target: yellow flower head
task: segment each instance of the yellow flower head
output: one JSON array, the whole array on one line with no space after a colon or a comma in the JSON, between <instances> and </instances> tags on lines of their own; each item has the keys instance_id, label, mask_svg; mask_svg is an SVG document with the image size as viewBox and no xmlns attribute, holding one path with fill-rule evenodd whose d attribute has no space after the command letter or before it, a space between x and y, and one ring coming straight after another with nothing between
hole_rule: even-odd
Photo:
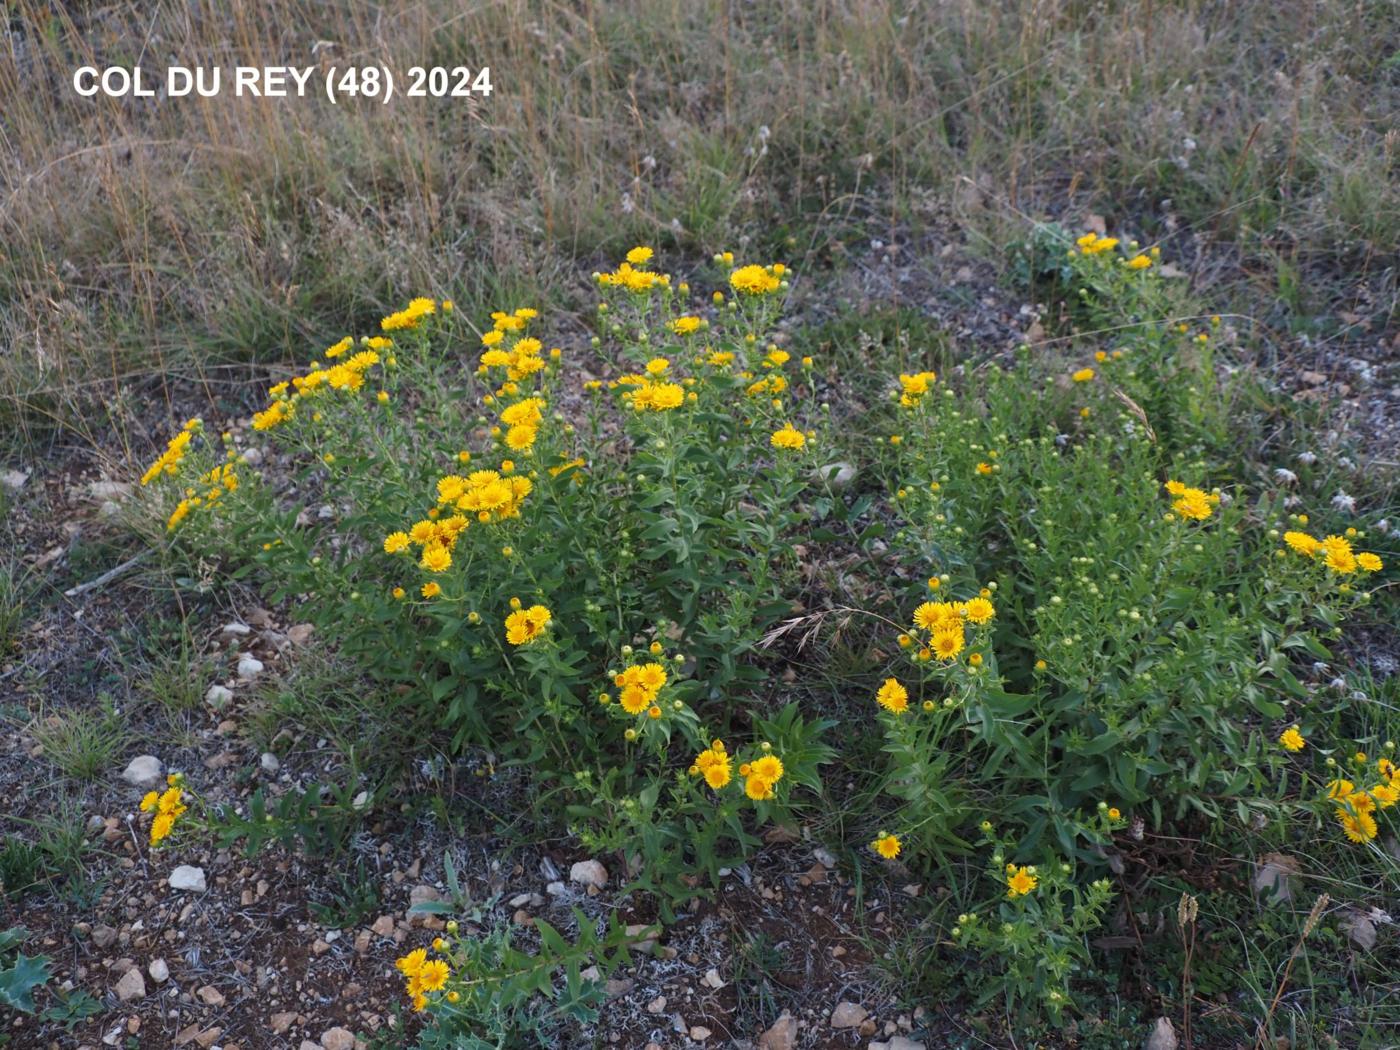
<instances>
[{"instance_id":1,"label":"yellow flower head","mask_svg":"<svg viewBox=\"0 0 1400 1050\"><path fill-rule=\"evenodd\" d=\"M769 294L779 289L781 282L780 277L772 272L772 268L767 268L757 265L748 265L735 270L730 274L729 282L734 291L754 296Z\"/></svg>"},{"instance_id":2,"label":"yellow flower head","mask_svg":"<svg viewBox=\"0 0 1400 1050\"><path fill-rule=\"evenodd\" d=\"M970 600L966 604L966 617L969 622L980 625L990 622L995 617L995 608L990 600L979 596Z\"/></svg>"},{"instance_id":3,"label":"yellow flower head","mask_svg":"<svg viewBox=\"0 0 1400 1050\"><path fill-rule=\"evenodd\" d=\"M1291 752L1297 752L1303 750L1306 745L1306 741L1297 725L1293 725L1283 732L1279 739L1280 746Z\"/></svg>"},{"instance_id":4,"label":"yellow flower head","mask_svg":"<svg viewBox=\"0 0 1400 1050\"><path fill-rule=\"evenodd\" d=\"M154 817L150 831L150 841L152 845L157 845L172 832L176 817L172 812L160 812Z\"/></svg>"},{"instance_id":5,"label":"yellow flower head","mask_svg":"<svg viewBox=\"0 0 1400 1050\"><path fill-rule=\"evenodd\" d=\"M773 798L773 782L752 772L747 777L745 784L745 793L751 800L761 801Z\"/></svg>"},{"instance_id":6,"label":"yellow flower head","mask_svg":"<svg viewBox=\"0 0 1400 1050\"><path fill-rule=\"evenodd\" d=\"M796 429L790 423L771 434L770 443L774 448L792 450L800 450L806 444L807 438L801 431Z\"/></svg>"},{"instance_id":7,"label":"yellow flower head","mask_svg":"<svg viewBox=\"0 0 1400 1050\"><path fill-rule=\"evenodd\" d=\"M430 572L443 572L452 565L452 557L446 545L434 542L424 546L420 562L420 567Z\"/></svg>"},{"instance_id":8,"label":"yellow flower head","mask_svg":"<svg viewBox=\"0 0 1400 1050\"><path fill-rule=\"evenodd\" d=\"M1380 783L1370 789L1369 793L1380 809L1387 809L1395 805L1400 798L1400 790L1388 783Z\"/></svg>"},{"instance_id":9,"label":"yellow flower head","mask_svg":"<svg viewBox=\"0 0 1400 1050\"><path fill-rule=\"evenodd\" d=\"M1008 865L1007 885L1008 889L1008 898L1013 899L1032 893L1038 887L1038 877L1032 873L1028 867L1017 867L1013 865Z\"/></svg>"},{"instance_id":10,"label":"yellow flower head","mask_svg":"<svg viewBox=\"0 0 1400 1050\"><path fill-rule=\"evenodd\" d=\"M963 650L965 643L962 626L951 629L945 629L934 632L930 642L930 647L935 655L942 661L951 661Z\"/></svg>"},{"instance_id":11,"label":"yellow flower head","mask_svg":"<svg viewBox=\"0 0 1400 1050\"><path fill-rule=\"evenodd\" d=\"M533 641L541 635L552 620L550 610L546 607L538 604L526 609L521 609L513 612L505 619L506 638L511 645L520 646Z\"/></svg>"},{"instance_id":12,"label":"yellow flower head","mask_svg":"<svg viewBox=\"0 0 1400 1050\"><path fill-rule=\"evenodd\" d=\"M418 976L427 961L426 949L418 948L398 959L395 964L396 969L403 975L410 978Z\"/></svg>"},{"instance_id":13,"label":"yellow flower head","mask_svg":"<svg viewBox=\"0 0 1400 1050\"><path fill-rule=\"evenodd\" d=\"M443 960L430 960L423 963L416 976L420 991L425 993L441 990L445 985L450 974L449 965Z\"/></svg>"},{"instance_id":14,"label":"yellow flower head","mask_svg":"<svg viewBox=\"0 0 1400 1050\"><path fill-rule=\"evenodd\" d=\"M881 833L871 844L871 848L880 856L886 859L893 859L898 856L901 851L901 842L895 834Z\"/></svg>"},{"instance_id":15,"label":"yellow flower head","mask_svg":"<svg viewBox=\"0 0 1400 1050\"><path fill-rule=\"evenodd\" d=\"M906 688L894 678L887 678L877 693L876 699L880 706L895 714L902 714L908 709L908 693Z\"/></svg>"},{"instance_id":16,"label":"yellow flower head","mask_svg":"<svg viewBox=\"0 0 1400 1050\"><path fill-rule=\"evenodd\" d=\"M382 319L381 324L382 331L390 331L404 329L414 329L418 327L424 317L431 315L436 312L437 306L433 299L420 297L412 300L407 307Z\"/></svg>"},{"instance_id":17,"label":"yellow flower head","mask_svg":"<svg viewBox=\"0 0 1400 1050\"><path fill-rule=\"evenodd\" d=\"M913 625L928 631L936 631L946 629L961 628L962 619L956 605L951 602L923 602L914 610Z\"/></svg>"},{"instance_id":18,"label":"yellow flower head","mask_svg":"<svg viewBox=\"0 0 1400 1050\"><path fill-rule=\"evenodd\" d=\"M1212 514L1214 502L1209 494L1200 489L1186 486L1179 482L1168 481L1166 487L1168 492L1176 497L1172 505L1174 512L1184 518L1194 520L1204 520Z\"/></svg>"},{"instance_id":19,"label":"yellow flower head","mask_svg":"<svg viewBox=\"0 0 1400 1050\"><path fill-rule=\"evenodd\" d=\"M1321 549L1324 555L1324 562L1331 571L1340 574L1349 574L1355 572L1358 566L1358 561L1348 540L1342 537L1334 535L1328 535L1321 543Z\"/></svg>"},{"instance_id":20,"label":"yellow flower head","mask_svg":"<svg viewBox=\"0 0 1400 1050\"><path fill-rule=\"evenodd\" d=\"M750 767L750 775L760 777L772 784L776 783L783 777L785 770L782 762L776 755L766 754L751 762Z\"/></svg>"},{"instance_id":21,"label":"yellow flower head","mask_svg":"<svg viewBox=\"0 0 1400 1050\"><path fill-rule=\"evenodd\" d=\"M731 760L722 747L718 748L712 747L701 752L695 760L694 769L697 774L703 776L707 784L714 790L719 791L731 781Z\"/></svg>"},{"instance_id":22,"label":"yellow flower head","mask_svg":"<svg viewBox=\"0 0 1400 1050\"><path fill-rule=\"evenodd\" d=\"M1336 779L1327 784L1327 796L1328 800L1338 801L1346 798L1355 791L1355 786L1351 781L1344 779Z\"/></svg>"},{"instance_id":23,"label":"yellow flower head","mask_svg":"<svg viewBox=\"0 0 1400 1050\"><path fill-rule=\"evenodd\" d=\"M638 685L625 685L619 694L619 704L629 715L637 715L647 709L653 697L644 689Z\"/></svg>"},{"instance_id":24,"label":"yellow flower head","mask_svg":"<svg viewBox=\"0 0 1400 1050\"><path fill-rule=\"evenodd\" d=\"M1376 838L1378 831L1376 822L1369 812L1352 812L1338 808L1335 815L1346 837L1354 843L1363 844Z\"/></svg>"},{"instance_id":25,"label":"yellow flower head","mask_svg":"<svg viewBox=\"0 0 1400 1050\"><path fill-rule=\"evenodd\" d=\"M1298 553L1309 557L1316 552L1321 545L1317 539L1307 533L1299 531L1286 531L1283 536L1284 541L1289 548Z\"/></svg>"}]
</instances>

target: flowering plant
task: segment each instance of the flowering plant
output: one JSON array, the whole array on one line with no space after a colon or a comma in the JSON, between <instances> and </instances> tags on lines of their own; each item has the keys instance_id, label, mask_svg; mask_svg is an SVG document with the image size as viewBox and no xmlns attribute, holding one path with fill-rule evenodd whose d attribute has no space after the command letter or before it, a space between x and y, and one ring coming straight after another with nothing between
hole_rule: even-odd
<instances>
[{"instance_id":1,"label":"flowering plant","mask_svg":"<svg viewBox=\"0 0 1400 1050\"><path fill-rule=\"evenodd\" d=\"M450 733L453 745L492 744L532 761L573 748L569 733L591 733L581 718L586 686L608 654L661 621L706 670L704 697L722 701L728 683L761 675L743 656L786 606L779 585L818 435L798 423L809 386L787 353L767 339L790 276L783 266L735 266L731 256L717 259L729 287L703 306L678 282L651 267L651 249L638 248L612 273L600 274L597 350L615 377L570 387L560 351L534 334L542 321L530 307L495 312L478 334L452 302L421 298L383 319L376 334L338 340L296 375L270 386L266 407L225 435L218 455L198 420L188 422L142 480L174 546L259 583L271 600L296 603L324 639L370 674L411 692L428 720ZM560 404L583 396L586 427L566 422Z\"/></svg>"},{"instance_id":2,"label":"flowering plant","mask_svg":"<svg viewBox=\"0 0 1400 1050\"><path fill-rule=\"evenodd\" d=\"M1083 887L1076 882L1073 864L1053 858L1040 864L1018 864L1010 859L1012 844L998 837L989 822L982 823L982 846L992 846L986 879L999 889L994 899L959 915L948 935L954 946L978 955L978 965L967 970L977 974L975 992L979 1005L1003 997L1011 1009L1023 1012L1028 1008L1043 1008L1053 1023L1061 1023L1065 1011L1073 1006L1070 984L1075 975L1092 967L1085 936L1099 926L1113 893L1108 879L1098 879Z\"/></svg>"}]
</instances>

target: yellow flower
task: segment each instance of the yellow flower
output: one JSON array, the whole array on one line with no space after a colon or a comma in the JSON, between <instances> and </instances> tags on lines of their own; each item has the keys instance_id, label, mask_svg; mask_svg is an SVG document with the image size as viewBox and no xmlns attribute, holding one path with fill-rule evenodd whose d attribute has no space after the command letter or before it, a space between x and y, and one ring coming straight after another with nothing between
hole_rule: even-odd
<instances>
[{"instance_id":1,"label":"yellow flower","mask_svg":"<svg viewBox=\"0 0 1400 1050\"><path fill-rule=\"evenodd\" d=\"M1373 840L1377 835L1378 831L1375 819L1368 812L1359 812L1353 813L1341 808L1336 810L1336 817L1347 838L1354 843L1361 844Z\"/></svg>"},{"instance_id":2,"label":"yellow flower","mask_svg":"<svg viewBox=\"0 0 1400 1050\"><path fill-rule=\"evenodd\" d=\"M381 330L388 331L403 329L416 329L423 318L436 312L436 304L432 299L419 297L412 300L406 308L383 318L381 322Z\"/></svg>"},{"instance_id":3,"label":"yellow flower","mask_svg":"<svg viewBox=\"0 0 1400 1050\"><path fill-rule=\"evenodd\" d=\"M745 783L745 791L748 798L757 801L767 800L773 797L773 782L750 772Z\"/></svg>"},{"instance_id":4,"label":"yellow flower","mask_svg":"<svg viewBox=\"0 0 1400 1050\"><path fill-rule=\"evenodd\" d=\"M1372 814L1376 808L1376 800L1368 793L1364 791L1356 791L1346 796L1344 801L1353 812Z\"/></svg>"},{"instance_id":5,"label":"yellow flower","mask_svg":"<svg viewBox=\"0 0 1400 1050\"><path fill-rule=\"evenodd\" d=\"M1182 517L1193 520L1204 520L1212 515L1213 501L1207 493L1200 489L1186 486L1179 482L1168 481L1166 485L1168 492L1176 497L1172 505L1175 512Z\"/></svg>"},{"instance_id":6,"label":"yellow flower","mask_svg":"<svg viewBox=\"0 0 1400 1050\"><path fill-rule=\"evenodd\" d=\"M649 360L645 365L645 369L648 374L652 376L659 376L665 373L670 367L670 361L666 358L662 357L658 357Z\"/></svg>"},{"instance_id":7,"label":"yellow flower","mask_svg":"<svg viewBox=\"0 0 1400 1050\"><path fill-rule=\"evenodd\" d=\"M757 265L748 265L735 270L730 274L729 283L735 291L754 296L767 294L778 290L781 284L780 277L771 272L771 268L767 268Z\"/></svg>"},{"instance_id":8,"label":"yellow flower","mask_svg":"<svg viewBox=\"0 0 1400 1050\"><path fill-rule=\"evenodd\" d=\"M417 948L397 960L395 964L397 970L403 975L410 978L418 976L427 961L427 954L425 949Z\"/></svg>"},{"instance_id":9,"label":"yellow flower","mask_svg":"<svg viewBox=\"0 0 1400 1050\"><path fill-rule=\"evenodd\" d=\"M878 691L876 697L878 704L894 714L903 714L908 708L908 693L906 688L894 678L888 678Z\"/></svg>"},{"instance_id":10,"label":"yellow flower","mask_svg":"<svg viewBox=\"0 0 1400 1050\"><path fill-rule=\"evenodd\" d=\"M1152 265L1152 259L1147 255L1138 254L1127 261L1128 267L1135 270L1145 269Z\"/></svg>"},{"instance_id":11,"label":"yellow flower","mask_svg":"<svg viewBox=\"0 0 1400 1050\"><path fill-rule=\"evenodd\" d=\"M966 605L966 616L969 622L980 625L990 622L995 617L995 609L991 601L979 596L968 601Z\"/></svg>"},{"instance_id":12,"label":"yellow flower","mask_svg":"<svg viewBox=\"0 0 1400 1050\"><path fill-rule=\"evenodd\" d=\"M781 449L798 450L804 446L807 440L804 434L789 423L771 435L770 442L773 447Z\"/></svg>"},{"instance_id":13,"label":"yellow flower","mask_svg":"<svg viewBox=\"0 0 1400 1050\"><path fill-rule=\"evenodd\" d=\"M652 258L654 253L652 248L644 246L637 246L630 250L626 255L627 262L637 266L642 266L649 262Z\"/></svg>"},{"instance_id":14,"label":"yellow flower","mask_svg":"<svg viewBox=\"0 0 1400 1050\"><path fill-rule=\"evenodd\" d=\"M623 687L619 695L619 704L629 715L637 715L646 709L651 702L652 697L646 690L637 685L628 685Z\"/></svg>"},{"instance_id":15,"label":"yellow flower","mask_svg":"<svg viewBox=\"0 0 1400 1050\"><path fill-rule=\"evenodd\" d=\"M914 374L900 374L898 378L901 387L901 391L899 400L902 407L911 408L918 404L936 380L936 373L928 370Z\"/></svg>"},{"instance_id":16,"label":"yellow flower","mask_svg":"<svg viewBox=\"0 0 1400 1050\"><path fill-rule=\"evenodd\" d=\"M435 581L430 581L422 586L420 590L421 596L425 599L431 599L438 596L442 593L442 587Z\"/></svg>"},{"instance_id":17,"label":"yellow flower","mask_svg":"<svg viewBox=\"0 0 1400 1050\"><path fill-rule=\"evenodd\" d=\"M159 795L156 791L149 791L142 799L139 806L140 812L148 812L156 808L158 803Z\"/></svg>"},{"instance_id":18,"label":"yellow flower","mask_svg":"<svg viewBox=\"0 0 1400 1050\"><path fill-rule=\"evenodd\" d=\"M670 327L673 332L679 335L689 335L700 329L703 323L701 318L693 316L683 316L671 322Z\"/></svg>"},{"instance_id":19,"label":"yellow flower","mask_svg":"<svg viewBox=\"0 0 1400 1050\"><path fill-rule=\"evenodd\" d=\"M1387 783L1375 785L1370 790L1370 794L1380 809L1387 809L1396 804L1400 799L1400 790Z\"/></svg>"},{"instance_id":20,"label":"yellow flower","mask_svg":"<svg viewBox=\"0 0 1400 1050\"><path fill-rule=\"evenodd\" d=\"M546 606L536 604L528 609L523 609L510 613L505 622L507 640L511 645L518 646L526 644L539 637L552 620L550 611Z\"/></svg>"},{"instance_id":21,"label":"yellow flower","mask_svg":"<svg viewBox=\"0 0 1400 1050\"><path fill-rule=\"evenodd\" d=\"M542 419L543 411L546 406L544 399L540 397L530 397L517 402L502 410L499 417L501 422L509 427L519 425L537 426Z\"/></svg>"},{"instance_id":22,"label":"yellow flower","mask_svg":"<svg viewBox=\"0 0 1400 1050\"><path fill-rule=\"evenodd\" d=\"M659 691L668 681L668 675L664 667L660 663L650 662L636 668L638 684L653 694Z\"/></svg>"},{"instance_id":23,"label":"yellow flower","mask_svg":"<svg viewBox=\"0 0 1400 1050\"><path fill-rule=\"evenodd\" d=\"M1368 552L1362 552L1355 555L1356 563L1360 569L1368 573L1378 572L1384 568L1382 559L1374 553Z\"/></svg>"},{"instance_id":24,"label":"yellow flower","mask_svg":"<svg viewBox=\"0 0 1400 1050\"><path fill-rule=\"evenodd\" d=\"M629 401L635 411L668 411L679 407L685 402L685 390L681 385L674 383L656 383L644 378L636 389L624 394L624 399Z\"/></svg>"},{"instance_id":25,"label":"yellow flower","mask_svg":"<svg viewBox=\"0 0 1400 1050\"><path fill-rule=\"evenodd\" d=\"M391 554L400 552L406 549L410 544L410 538L408 534L402 531L397 531L392 533L383 540L383 550L387 553Z\"/></svg>"},{"instance_id":26,"label":"yellow flower","mask_svg":"<svg viewBox=\"0 0 1400 1050\"><path fill-rule=\"evenodd\" d=\"M975 470L978 475L985 476L991 475L994 471L993 467L990 463L984 462L979 462L976 466Z\"/></svg>"},{"instance_id":27,"label":"yellow flower","mask_svg":"<svg viewBox=\"0 0 1400 1050\"><path fill-rule=\"evenodd\" d=\"M1094 369L1086 367L1073 373L1071 377L1075 383L1083 383L1093 380L1095 376Z\"/></svg>"},{"instance_id":28,"label":"yellow flower","mask_svg":"<svg viewBox=\"0 0 1400 1050\"><path fill-rule=\"evenodd\" d=\"M783 764L777 756L770 754L765 754L750 764L751 776L758 776L772 784L774 784L782 778L785 772Z\"/></svg>"},{"instance_id":29,"label":"yellow flower","mask_svg":"<svg viewBox=\"0 0 1400 1050\"><path fill-rule=\"evenodd\" d=\"M452 557L446 546L439 543L434 542L424 546L419 564L421 568L431 572L443 572L452 565Z\"/></svg>"},{"instance_id":30,"label":"yellow flower","mask_svg":"<svg viewBox=\"0 0 1400 1050\"><path fill-rule=\"evenodd\" d=\"M882 833L869 845L880 856L886 859L893 859L898 856L901 851L901 842L895 834Z\"/></svg>"},{"instance_id":31,"label":"yellow flower","mask_svg":"<svg viewBox=\"0 0 1400 1050\"><path fill-rule=\"evenodd\" d=\"M1342 800L1354 792L1355 788L1354 784L1350 781L1345 779L1337 779L1328 783L1327 788L1327 799L1335 801Z\"/></svg>"},{"instance_id":32,"label":"yellow flower","mask_svg":"<svg viewBox=\"0 0 1400 1050\"><path fill-rule=\"evenodd\" d=\"M252 428L257 431L267 431L287 421L292 415L294 410L291 401L274 401L266 410L254 414L252 418Z\"/></svg>"},{"instance_id":33,"label":"yellow flower","mask_svg":"<svg viewBox=\"0 0 1400 1050\"><path fill-rule=\"evenodd\" d=\"M172 833L176 817L174 813L162 812L157 814L152 823L150 831L150 841L152 845L158 844Z\"/></svg>"},{"instance_id":34,"label":"yellow flower","mask_svg":"<svg viewBox=\"0 0 1400 1050\"><path fill-rule=\"evenodd\" d=\"M1324 553L1324 563L1334 572L1341 574L1349 574L1355 571L1358 566L1358 561L1353 552L1351 545L1345 538L1334 535L1328 535L1321 543L1321 548Z\"/></svg>"},{"instance_id":35,"label":"yellow flower","mask_svg":"<svg viewBox=\"0 0 1400 1050\"><path fill-rule=\"evenodd\" d=\"M925 630L932 631L957 628L961 630L962 618L957 606L950 602L923 602L915 609L913 620L915 625Z\"/></svg>"},{"instance_id":36,"label":"yellow flower","mask_svg":"<svg viewBox=\"0 0 1400 1050\"><path fill-rule=\"evenodd\" d=\"M1306 746L1306 741L1297 725L1293 725L1282 733L1278 741L1282 747L1291 752L1301 751Z\"/></svg>"},{"instance_id":37,"label":"yellow flower","mask_svg":"<svg viewBox=\"0 0 1400 1050\"><path fill-rule=\"evenodd\" d=\"M731 761L720 741L714 741L717 745L703 751L697 756L693 768L697 774L703 776L707 784L714 790L719 791L731 781Z\"/></svg>"},{"instance_id":38,"label":"yellow flower","mask_svg":"<svg viewBox=\"0 0 1400 1050\"><path fill-rule=\"evenodd\" d=\"M1298 553L1309 556L1316 552L1321 545L1319 541L1307 533L1299 531L1286 531L1282 537L1289 548Z\"/></svg>"},{"instance_id":39,"label":"yellow flower","mask_svg":"<svg viewBox=\"0 0 1400 1050\"><path fill-rule=\"evenodd\" d=\"M1038 887L1038 878L1029 867L1023 866L1018 868L1014 865L1007 865L1007 876L1008 898L1013 899L1030 894Z\"/></svg>"},{"instance_id":40,"label":"yellow flower","mask_svg":"<svg viewBox=\"0 0 1400 1050\"><path fill-rule=\"evenodd\" d=\"M960 626L954 629L945 629L934 632L930 642L930 647L935 655L942 661L951 661L963 650L965 642L962 628Z\"/></svg>"},{"instance_id":41,"label":"yellow flower","mask_svg":"<svg viewBox=\"0 0 1400 1050\"><path fill-rule=\"evenodd\" d=\"M449 965L443 960L429 960L423 964L416 975L420 990L424 992L440 991L444 986L450 974Z\"/></svg>"},{"instance_id":42,"label":"yellow flower","mask_svg":"<svg viewBox=\"0 0 1400 1050\"><path fill-rule=\"evenodd\" d=\"M505 436L505 443L513 451L527 451L531 449L537 438L538 431L536 427L523 424L510 427Z\"/></svg>"}]
</instances>

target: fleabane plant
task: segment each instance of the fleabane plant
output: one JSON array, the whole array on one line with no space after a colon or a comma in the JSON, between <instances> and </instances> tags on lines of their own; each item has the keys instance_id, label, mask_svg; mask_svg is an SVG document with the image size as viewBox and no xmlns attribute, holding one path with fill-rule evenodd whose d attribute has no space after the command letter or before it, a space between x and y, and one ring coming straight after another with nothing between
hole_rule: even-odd
<instances>
[{"instance_id":1,"label":"fleabane plant","mask_svg":"<svg viewBox=\"0 0 1400 1050\"><path fill-rule=\"evenodd\" d=\"M1026 1012L1041 1008L1056 1025L1066 1011L1073 1007L1071 981L1093 967L1086 936L1099 926L1113 894L1108 878L1079 884L1073 864L1053 857L1039 864L1018 864L1012 859L1018 845L998 837L989 821L982 824L982 845L992 845L986 883L996 888L995 898L958 916L947 936L954 947L976 956L974 991L981 1005L1001 996L1010 1009Z\"/></svg>"},{"instance_id":2,"label":"fleabane plant","mask_svg":"<svg viewBox=\"0 0 1400 1050\"><path fill-rule=\"evenodd\" d=\"M608 687L597 693L597 707L607 731L620 738L622 759L602 769L581 765L572 778L571 830L593 851L619 857L635 886L655 893L663 913L669 915L674 904L711 892L721 882L721 871L743 862L762 842L757 833L766 823L791 824L801 804L799 796L820 791L819 767L835 756L818 738L831 723L804 720L793 703L770 719L754 716L750 739L738 744L708 734L711 729L686 699L701 691L683 672L689 658L654 641L644 650L623 646L620 662L609 670Z\"/></svg>"},{"instance_id":3,"label":"fleabane plant","mask_svg":"<svg viewBox=\"0 0 1400 1050\"><path fill-rule=\"evenodd\" d=\"M1295 660L1331 660L1327 646L1385 566L1360 533L1316 535L1301 515L1282 522L1278 495L1253 494L1212 459L1210 440L1230 406L1215 385L1213 354L1218 328L1160 320L1166 297L1150 254L1123 255L1119 243L1087 237L1067 250L1066 263L1079 278L1099 281L1101 310L1114 309L1111 343L1092 336L1065 359L1042 360L1025 351L1013 368L990 365L950 383L928 371L891 376L884 468L899 528L893 539L899 558L929 580L929 590L902 598L903 624L889 633L906 668L890 667L869 708L883 724L890 761L883 787L897 802L870 827L904 842L903 861L914 865L967 847L968 828L989 810L1017 829L1017 847L1030 855L1052 843L1065 857L1099 863L1115 831L1099 820L1100 807L1157 828L1168 822L1268 819L1277 814L1275 738L1292 721L1310 729ZM991 616L973 615L976 600L988 602Z\"/></svg>"},{"instance_id":4,"label":"fleabane plant","mask_svg":"<svg viewBox=\"0 0 1400 1050\"><path fill-rule=\"evenodd\" d=\"M579 732L585 749L598 728L582 715L609 655L662 624L708 676L696 686L727 721L727 685L762 676L744 655L787 607L780 586L791 565L790 544L803 519L799 501L821 440L808 411L807 372L770 338L791 275L781 265L745 266L717 257L723 287L706 300L652 267L652 250L638 247L599 283L596 379L581 381L543 337L547 322L528 306L493 312L477 327L451 302L420 298L382 319L377 332L327 346L306 368L274 385L246 428L215 443L191 420L147 473L145 486L171 545L259 583L272 601L294 603L324 639L372 676L408 688L428 720L450 733L455 746L494 742L530 762L550 754L565 768Z\"/></svg>"}]
</instances>

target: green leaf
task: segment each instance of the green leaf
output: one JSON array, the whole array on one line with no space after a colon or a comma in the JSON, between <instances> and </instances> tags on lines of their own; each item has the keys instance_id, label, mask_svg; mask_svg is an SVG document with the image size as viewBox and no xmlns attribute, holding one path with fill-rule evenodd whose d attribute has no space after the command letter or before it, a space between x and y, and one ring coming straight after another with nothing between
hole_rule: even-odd
<instances>
[{"instance_id":1,"label":"green leaf","mask_svg":"<svg viewBox=\"0 0 1400 1050\"><path fill-rule=\"evenodd\" d=\"M0 971L0 1002L24 1013L32 1014L36 1011L33 996L34 989L44 984L50 977L48 957L28 957L19 952L13 965Z\"/></svg>"}]
</instances>

